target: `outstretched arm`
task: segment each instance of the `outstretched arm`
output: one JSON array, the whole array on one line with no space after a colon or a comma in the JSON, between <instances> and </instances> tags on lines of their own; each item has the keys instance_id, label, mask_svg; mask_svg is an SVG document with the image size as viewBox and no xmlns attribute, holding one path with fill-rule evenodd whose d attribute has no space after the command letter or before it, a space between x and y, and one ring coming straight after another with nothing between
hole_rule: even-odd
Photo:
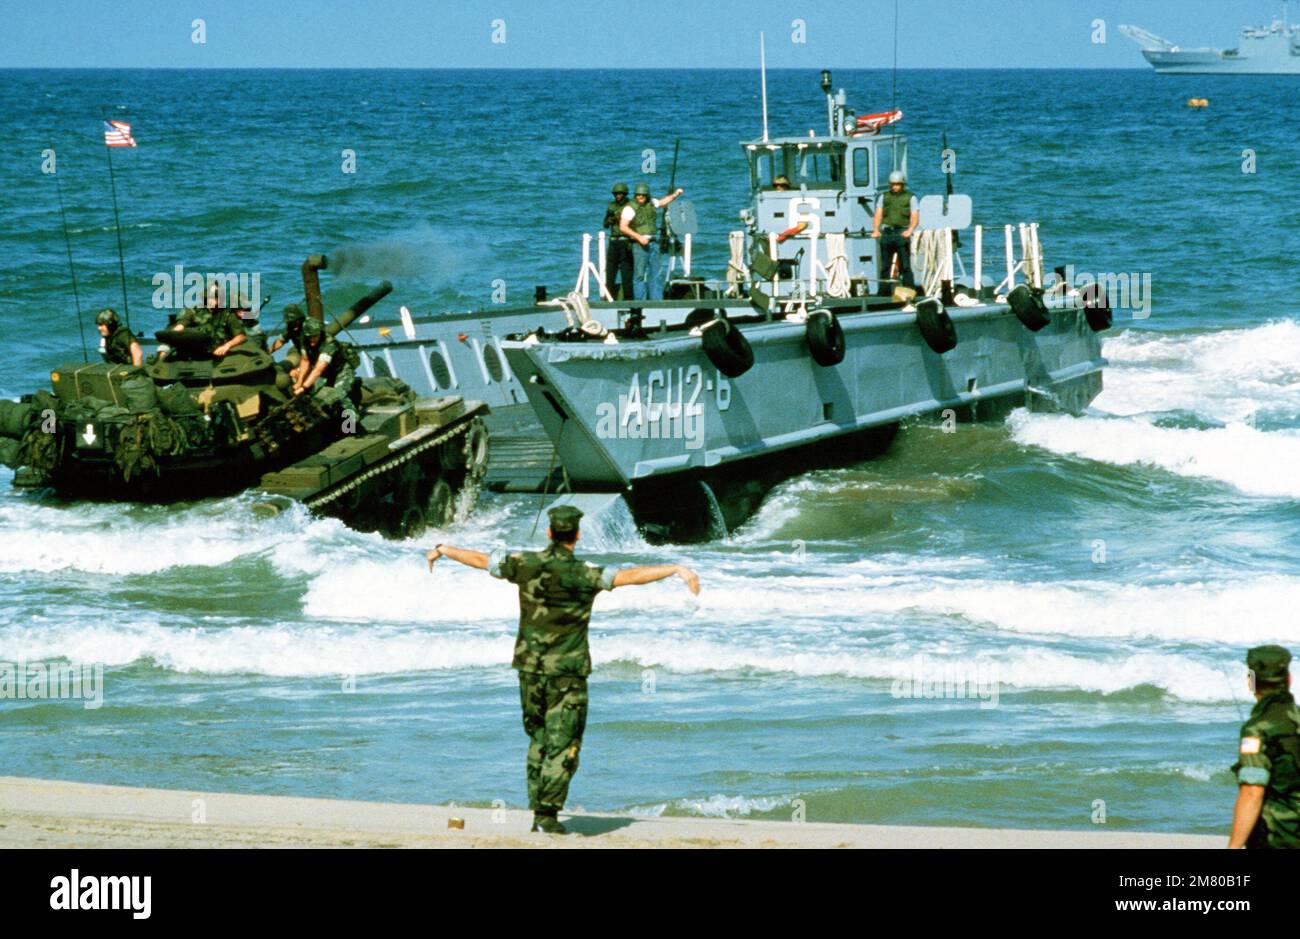
<instances>
[{"instance_id":1,"label":"outstretched arm","mask_svg":"<svg viewBox=\"0 0 1300 939\"><path fill-rule=\"evenodd\" d=\"M436 560L441 557L447 557L467 566L487 571L489 564L489 558L487 554L472 550L458 548L450 545L438 545L425 555L431 572Z\"/></svg>"},{"instance_id":2,"label":"outstretched arm","mask_svg":"<svg viewBox=\"0 0 1300 939\"><path fill-rule=\"evenodd\" d=\"M1244 847L1259 818L1265 795L1265 786L1240 785L1234 811L1233 822L1228 847L1234 849Z\"/></svg>"},{"instance_id":3,"label":"outstretched arm","mask_svg":"<svg viewBox=\"0 0 1300 939\"><path fill-rule=\"evenodd\" d=\"M622 569L618 571L613 580L613 587L647 584L663 580L675 575L681 577L693 594L698 594L700 590L699 578L691 569L679 565L663 565L659 566L642 566Z\"/></svg>"}]
</instances>

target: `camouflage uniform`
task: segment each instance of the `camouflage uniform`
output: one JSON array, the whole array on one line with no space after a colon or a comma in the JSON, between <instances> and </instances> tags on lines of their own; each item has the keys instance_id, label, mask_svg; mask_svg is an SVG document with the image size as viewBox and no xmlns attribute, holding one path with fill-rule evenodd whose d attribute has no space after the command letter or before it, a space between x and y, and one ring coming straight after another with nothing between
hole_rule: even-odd
<instances>
[{"instance_id":1,"label":"camouflage uniform","mask_svg":"<svg viewBox=\"0 0 1300 939\"><path fill-rule=\"evenodd\" d=\"M103 356L109 364L135 365L131 352L131 346L135 339L129 329L122 325L118 325L106 338L104 343Z\"/></svg>"},{"instance_id":2,"label":"camouflage uniform","mask_svg":"<svg viewBox=\"0 0 1300 939\"><path fill-rule=\"evenodd\" d=\"M587 631L593 602L599 591L612 589L615 572L577 559L571 550L553 543L543 551L507 554L498 550L489 557L489 574L519 585L520 624L512 665L519 673L523 726L531 741L527 761L527 783L530 808L540 815L555 815L563 807L578 761L588 709L587 678L591 670ZM581 513L569 506L552 509L552 531L563 534L566 518L573 518L571 531L575 530Z\"/></svg>"},{"instance_id":3,"label":"camouflage uniform","mask_svg":"<svg viewBox=\"0 0 1300 939\"><path fill-rule=\"evenodd\" d=\"M184 309L177 319L177 324L184 326L187 331L202 331L210 340L209 351L225 343L237 335L244 335L246 331L241 318L235 310L225 308L211 309L206 307Z\"/></svg>"},{"instance_id":4,"label":"camouflage uniform","mask_svg":"<svg viewBox=\"0 0 1300 939\"><path fill-rule=\"evenodd\" d=\"M307 357L309 373L314 368L321 357L327 357L327 366L313 387L313 392L324 404L351 399L356 405L360 390L354 364L357 359L357 353L352 345L327 336L319 345L313 347L304 342L304 353Z\"/></svg>"},{"instance_id":5,"label":"camouflage uniform","mask_svg":"<svg viewBox=\"0 0 1300 939\"><path fill-rule=\"evenodd\" d=\"M1300 710L1286 684L1287 667L1290 661L1290 652L1279 646L1263 646L1249 650L1247 661L1261 695L1241 731L1238 762L1232 767L1240 785L1265 786L1265 797L1259 821L1247 842L1247 848L1300 848L1300 737Z\"/></svg>"}]
</instances>

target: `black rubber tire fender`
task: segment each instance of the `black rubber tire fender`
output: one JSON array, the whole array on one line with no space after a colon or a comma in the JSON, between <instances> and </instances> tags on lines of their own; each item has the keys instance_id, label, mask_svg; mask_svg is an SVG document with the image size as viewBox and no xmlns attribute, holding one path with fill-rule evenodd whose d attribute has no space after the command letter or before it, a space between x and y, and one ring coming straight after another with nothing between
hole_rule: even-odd
<instances>
[{"instance_id":1,"label":"black rubber tire fender","mask_svg":"<svg viewBox=\"0 0 1300 939\"><path fill-rule=\"evenodd\" d=\"M956 347L958 339L954 323L940 301L934 298L929 298L916 303L916 320L918 328L928 346L935 352L941 355Z\"/></svg>"},{"instance_id":2,"label":"black rubber tire fender","mask_svg":"<svg viewBox=\"0 0 1300 939\"><path fill-rule=\"evenodd\" d=\"M1096 283L1090 283L1083 286L1080 292L1083 301L1085 316L1090 327L1096 333L1111 328L1113 321L1113 312L1110 306L1104 287Z\"/></svg>"},{"instance_id":3,"label":"black rubber tire fender","mask_svg":"<svg viewBox=\"0 0 1300 939\"><path fill-rule=\"evenodd\" d=\"M700 327L703 348L711 363L724 375L730 378L737 378L747 372L754 365L754 355L751 345L738 328L724 317L718 317Z\"/></svg>"},{"instance_id":4,"label":"black rubber tire fender","mask_svg":"<svg viewBox=\"0 0 1300 939\"><path fill-rule=\"evenodd\" d=\"M1026 284L1019 284L1007 295L1007 302L1012 311L1026 328L1033 332L1039 331L1050 323L1046 306L1042 299L1041 292L1037 293Z\"/></svg>"},{"instance_id":5,"label":"black rubber tire fender","mask_svg":"<svg viewBox=\"0 0 1300 939\"><path fill-rule=\"evenodd\" d=\"M825 367L832 367L842 362L845 356L845 338L843 329L834 313L828 310L820 309L809 313L806 322L806 339L811 355L818 365Z\"/></svg>"}]
</instances>

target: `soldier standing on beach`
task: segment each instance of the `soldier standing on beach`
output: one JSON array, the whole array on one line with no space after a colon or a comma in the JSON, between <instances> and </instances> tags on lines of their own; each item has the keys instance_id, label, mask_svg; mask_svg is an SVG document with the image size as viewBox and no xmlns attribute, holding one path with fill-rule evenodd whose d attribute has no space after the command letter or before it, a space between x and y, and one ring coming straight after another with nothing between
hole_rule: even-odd
<instances>
[{"instance_id":1,"label":"soldier standing on beach","mask_svg":"<svg viewBox=\"0 0 1300 939\"><path fill-rule=\"evenodd\" d=\"M1290 690L1290 652L1281 646L1267 645L1249 649L1246 660L1250 673L1250 684L1257 702L1241 731L1238 762L1232 767L1239 784L1228 848L1300 848L1300 736L1300 711Z\"/></svg>"},{"instance_id":2,"label":"soldier standing on beach","mask_svg":"<svg viewBox=\"0 0 1300 939\"><path fill-rule=\"evenodd\" d=\"M527 759L527 784L530 808L534 811L533 830L554 834L567 833L557 817L566 800L570 783L577 770L588 705L587 677L592 670L587 634L593 602L598 592L622 586L647 584L678 575L693 593L699 594L699 579L692 570L678 565L645 566L611 570L578 559L574 552L582 512L572 505L550 508L549 546L540 552L494 552L490 554L439 544L425 555L431 572L437 558L448 557L519 586L520 623L511 666L518 671L524 728L531 741Z\"/></svg>"}]
</instances>

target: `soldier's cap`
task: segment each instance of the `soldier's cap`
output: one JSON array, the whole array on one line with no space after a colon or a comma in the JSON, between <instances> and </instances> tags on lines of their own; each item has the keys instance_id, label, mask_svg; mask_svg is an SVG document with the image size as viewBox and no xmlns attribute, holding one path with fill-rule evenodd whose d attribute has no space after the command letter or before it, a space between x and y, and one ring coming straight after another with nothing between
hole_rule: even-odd
<instances>
[{"instance_id":1,"label":"soldier's cap","mask_svg":"<svg viewBox=\"0 0 1300 939\"><path fill-rule=\"evenodd\" d=\"M580 520L583 515L582 511L572 505L560 505L547 510L551 531L556 534L570 534L578 531Z\"/></svg>"},{"instance_id":2,"label":"soldier's cap","mask_svg":"<svg viewBox=\"0 0 1300 939\"><path fill-rule=\"evenodd\" d=\"M100 310L96 317L96 325L111 325L117 322L117 315L114 309L108 308Z\"/></svg>"},{"instance_id":3,"label":"soldier's cap","mask_svg":"<svg viewBox=\"0 0 1300 939\"><path fill-rule=\"evenodd\" d=\"M312 317L304 320L302 328L303 337L309 338L324 334L324 326L321 321Z\"/></svg>"},{"instance_id":4,"label":"soldier's cap","mask_svg":"<svg viewBox=\"0 0 1300 939\"><path fill-rule=\"evenodd\" d=\"M626 194L628 191L628 187L626 183L615 183L612 189L612 194Z\"/></svg>"},{"instance_id":5,"label":"soldier's cap","mask_svg":"<svg viewBox=\"0 0 1300 939\"><path fill-rule=\"evenodd\" d=\"M300 305L296 304L289 304L284 309L284 320L286 324L302 323L305 319L305 313Z\"/></svg>"},{"instance_id":6,"label":"soldier's cap","mask_svg":"<svg viewBox=\"0 0 1300 939\"><path fill-rule=\"evenodd\" d=\"M1284 682L1288 673L1292 654L1284 647L1277 645L1265 645L1249 649L1246 658L1247 667L1253 672L1255 684L1275 684Z\"/></svg>"}]
</instances>

